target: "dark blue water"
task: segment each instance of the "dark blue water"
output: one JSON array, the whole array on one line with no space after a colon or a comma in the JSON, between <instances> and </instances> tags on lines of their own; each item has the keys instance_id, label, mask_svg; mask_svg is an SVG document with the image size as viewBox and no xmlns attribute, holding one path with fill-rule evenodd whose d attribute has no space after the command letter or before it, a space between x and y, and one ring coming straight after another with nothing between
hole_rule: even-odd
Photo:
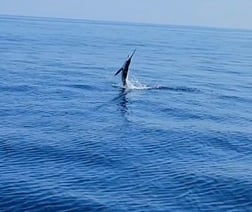
<instances>
[{"instance_id":1,"label":"dark blue water","mask_svg":"<svg viewBox=\"0 0 252 212\"><path fill-rule=\"evenodd\" d=\"M228 30L206 28L124 24L104 22L1 16L0 21L0 205L0 211L252 211L252 31ZM132 61L129 79L129 89L124 90L121 86L120 77L113 76L134 48L138 49Z\"/></svg>"}]
</instances>

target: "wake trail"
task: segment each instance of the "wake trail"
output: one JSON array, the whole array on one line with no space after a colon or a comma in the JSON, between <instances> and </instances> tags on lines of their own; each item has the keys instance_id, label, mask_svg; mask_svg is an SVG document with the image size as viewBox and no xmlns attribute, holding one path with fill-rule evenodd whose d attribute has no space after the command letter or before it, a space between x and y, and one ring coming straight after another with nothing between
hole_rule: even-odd
<instances>
[{"instance_id":1,"label":"wake trail","mask_svg":"<svg viewBox=\"0 0 252 212\"><path fill-rule=\"evenodd\" d=\"M127 90L125 91L142 90L165 90L177 92L182 92L195 93L199 93L200 91L200 90L196 88L192 88L184 86L178 86L172 87L160 85L152 85L154 86L146 85L141 83L137 80L127 80L127 85L125 86L118 85L114 86L117 87Z\"/></svg>"}]
</instances>

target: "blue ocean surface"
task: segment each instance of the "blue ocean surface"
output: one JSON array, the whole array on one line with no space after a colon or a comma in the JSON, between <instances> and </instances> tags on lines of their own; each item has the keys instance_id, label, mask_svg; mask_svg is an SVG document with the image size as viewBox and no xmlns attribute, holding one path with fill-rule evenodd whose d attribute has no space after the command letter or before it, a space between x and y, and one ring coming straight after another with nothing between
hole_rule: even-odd
<instances>
[{"instance_id":1,"label":"blue ocean surface","mask_svg":"<svg viewBox=\"0 0 252 212\"><path fill-rule=\"evenodd\" d=\"M63 19L22 17L14 16L0 16L0 207L0 211L162 211L252 211L252 31L193 27L135 24ZM120 76L113 76L135 48L137 49L130 67L128 88L122 88Z\"/></svg>"}]
</instances>

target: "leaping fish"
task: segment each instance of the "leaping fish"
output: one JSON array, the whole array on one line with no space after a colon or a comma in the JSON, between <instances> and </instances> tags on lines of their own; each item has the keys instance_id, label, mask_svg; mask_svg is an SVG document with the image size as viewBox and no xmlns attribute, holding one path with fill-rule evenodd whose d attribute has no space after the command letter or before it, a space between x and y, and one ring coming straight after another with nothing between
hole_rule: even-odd
<instances>
[{"instance_id":1,"label":"leaping fish","mask_svg":"<svg viewBox=\"0 0 252 212\"><path fill-rule=\"evenodd\" d=\"M131 55L132 56L128 56L128 58L124 63L122 67L115 73L115 77L117 75L121 72L122 72L121 78L122 80L123 86L126 86L127 85L127 81L129 68L131 61L132 58L136 51L136 48Z\"/></svg>"}]
</instances>

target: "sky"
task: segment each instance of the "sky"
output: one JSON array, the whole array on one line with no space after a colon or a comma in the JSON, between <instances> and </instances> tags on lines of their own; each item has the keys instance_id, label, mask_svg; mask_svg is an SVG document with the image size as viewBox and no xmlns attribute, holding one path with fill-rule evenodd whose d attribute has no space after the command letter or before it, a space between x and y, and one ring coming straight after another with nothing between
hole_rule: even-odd
<instances>
[{"instance_id":1,"label":"sky","mask_svg":"<svg viewBox=\"0 0 252 212\"><path fill-rule=\"evenodd\" d=\"M17 15L28 16L51 17L73 18L82 19L125 22L148 23L179 25L201 26L227 28L233 28L252 29L252 0L0 0L0 15Z\"/></svg>"}]
</instances>

